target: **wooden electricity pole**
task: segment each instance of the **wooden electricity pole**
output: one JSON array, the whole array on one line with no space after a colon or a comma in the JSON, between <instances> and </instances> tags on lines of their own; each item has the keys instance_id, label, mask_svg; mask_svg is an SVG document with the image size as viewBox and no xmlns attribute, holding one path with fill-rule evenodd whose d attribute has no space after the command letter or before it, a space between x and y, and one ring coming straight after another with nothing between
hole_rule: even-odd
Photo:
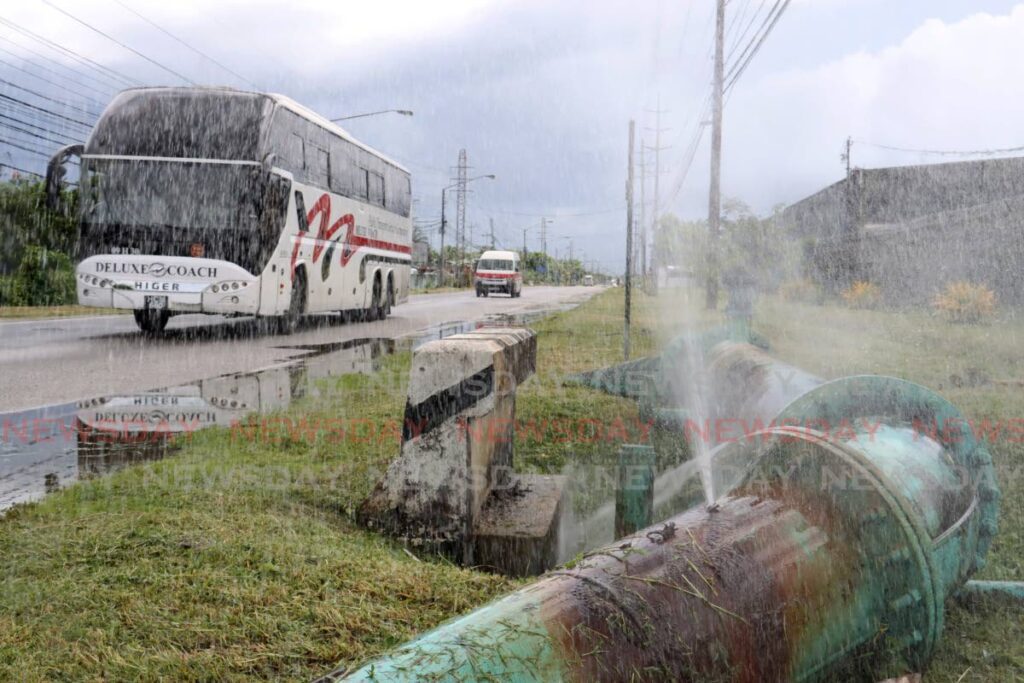
<instances>
[{"instance_id":1,"label":"wooden electricity pole","mask_svg":"<svg viewBox=\"0 0 1024 683\"><path fill-rule=\"evenodd\" d=\"M725 0L717 0L713 94L711 157L708 224L709 230L709 252L708 265L709 271L706 283L706 308L710 310L717 308L719 281L718 277L721 206L721 163L724 63Z\"/></svg>"},{"instance_id":2,"label":"wooden electricity pole","mask_svg":"<svg viewBox=\"0 0 1024 683\"><path fill-rule=\"evenodd\" d=\"M624 360L629 360L631 352L630 346L631 302L632 284L631 280L633 245L633 211L634 169L633 165L634 153L634 142L635 122L631 119L629 123L628 156L626 191L626 264L624 281L625 297L624 322Z\"/></svg>"}]
</instances>

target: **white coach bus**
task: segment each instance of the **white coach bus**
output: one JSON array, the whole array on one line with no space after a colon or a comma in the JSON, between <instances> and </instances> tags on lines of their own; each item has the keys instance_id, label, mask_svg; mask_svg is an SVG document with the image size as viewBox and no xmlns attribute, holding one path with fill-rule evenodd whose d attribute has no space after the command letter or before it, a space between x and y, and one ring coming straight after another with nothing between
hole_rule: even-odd
<instances>
[{"instance_id":1,"label":"white coach bus","mask_svg":"<svg viewBox=\"0 0 1024 683\"><path fill-rule=\"evenodd\" d=\"M82 306L130 309L143 332L160 333L170 316L184 312L275 317L282 332L291 333L304 313L340 311L373 321L387 316L392 306L407 300L411 259L410 176L406 169L353 138L335 124L281 95L244 92L225 88L142 88L122 91L103 112L85 144L65 147L49 162L46 193L52 206L59 203L70 158L80 156L77 297Z\"/></svg>"}]
</instances>

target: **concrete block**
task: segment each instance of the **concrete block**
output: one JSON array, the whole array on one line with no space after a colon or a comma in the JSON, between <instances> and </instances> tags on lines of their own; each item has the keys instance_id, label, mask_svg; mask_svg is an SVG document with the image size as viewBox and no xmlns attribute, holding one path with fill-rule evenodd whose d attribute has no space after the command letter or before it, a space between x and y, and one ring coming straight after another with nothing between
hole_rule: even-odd
<instances>
[{"instance_id":1,"label":"concrete block","mask_svg":"<svg viewBox=\"0 0 1024 683\"><path fill-rule=\"evenodd\" d=\"M516 387L535 371L536 337L532 330L520 328L488 328L439 340L421 346L413 355L400 454L359 510L359 520L367 526L391 533L414 545L427 545L471 563L473 525L492 488L506 486L512 465Z\"/></svg>"},{"instance_id":2,"label":"concrete block","mask_svg":"<svg viewBox=\"0 0 1024 683\"><path fill-rule=\"evenodd\" d=\"M555 475L511 474L508 487L492 491L476 520L473 532L473 561L475 565L513 576L531 576L539 574L557 564L559 522L564 497L565 476Z\"/></svg>"}]
</instances>

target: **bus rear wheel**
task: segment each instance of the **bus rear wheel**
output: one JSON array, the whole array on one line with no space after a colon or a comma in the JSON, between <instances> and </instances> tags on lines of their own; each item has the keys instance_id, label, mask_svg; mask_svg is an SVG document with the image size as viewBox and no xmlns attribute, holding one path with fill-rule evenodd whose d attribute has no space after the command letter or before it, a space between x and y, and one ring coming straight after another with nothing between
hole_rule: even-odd
<instances>
[{"instance_id":1,"label":"bus rear wheel","mask_svg":"<svg viewBox=\"0 0 1024 683\"><path fill-rule=\"evenodd\" d=\"M164 310L137 309L133 311L135 321L140 330L144 333L150 335L156 335L162 333L165 328L170 316L168 312Z\"/></svg>"},{"instance_id":2,"label":"bus rear wheel","mask_svg":"<svg viewBox=\"0 0 1024 683\"><path fill-rule=\"evenodd\" d=\"M383 319L387 315L382 288L381 281L378 277L374 282L370 307L367 311L365 316L368 321L375 321Z\"/></svg>"}]
</instances>

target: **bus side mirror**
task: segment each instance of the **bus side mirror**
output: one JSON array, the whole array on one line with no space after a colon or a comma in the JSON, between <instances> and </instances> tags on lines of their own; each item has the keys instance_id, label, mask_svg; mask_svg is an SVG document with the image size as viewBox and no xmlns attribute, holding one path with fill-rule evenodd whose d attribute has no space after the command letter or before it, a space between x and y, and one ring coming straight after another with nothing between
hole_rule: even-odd
<instances>
[{"instance_id":1,"label":"bus side mirror","mask_svg":"<svg viewBox=\"0 0 1024 683\"><path fill-rule=\"evenodd\" d=\"M61 148L53 156L48 164L45 181L46 203L47 208L53 211L63 210L62 195L65 188L65 180L69 160L74 156L81 157L85 146L81 144L72 144Z\"/></svg>"},{"instance_id":2,"label":"bus side mirror","mask_svg":"<svg viewBox=\"0 0 1024 683\"><path fill-rule=\"evenodd\" d=\"M273 167L276 161L276 154L271 152L264 155L261 164L262 171L265 178L269 178L272 172Z\"/></svg>"}]
</instances>

